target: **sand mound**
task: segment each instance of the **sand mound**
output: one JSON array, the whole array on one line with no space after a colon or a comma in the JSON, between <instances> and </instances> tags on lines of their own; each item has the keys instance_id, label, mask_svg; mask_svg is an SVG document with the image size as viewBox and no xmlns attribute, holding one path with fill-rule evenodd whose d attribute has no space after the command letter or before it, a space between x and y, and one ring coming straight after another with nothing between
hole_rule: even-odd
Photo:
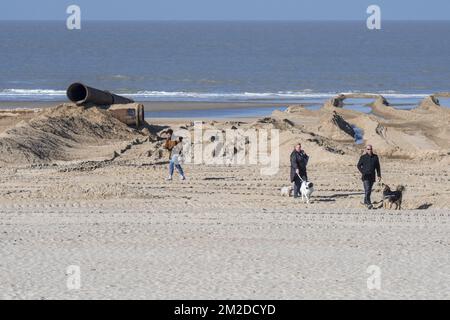
<instances>
[{"instance_id":1,"label":"sand mound","mask_svg":"<svg viewBox=\"0 0 450 320\"><path fill-rule=\"evenodd\" d=\"M319 146L338 154L359 154L365 144L369 143L373 145L379 155L388 158L438 160L448 155L450 146L450 128L448 124L450 120L450 110L442 107L437 104L430 98L425 99L418 108L411 110L399 110L389 106L381 97L368 105L373 109L370 114L334 106L333 100L327 101L319 110L308 110L300 105L291 106L285 111L276 111L272 114L272 118L281 119L287 117L296 128L300 128L304 132L308 132L317 136L309 141L316 141Z\"/></svg>"},{"instance_id":2,"label":"sand mound","mask_svg":"<svg viewBox=\"0 0 450 320\"><path fill-rule=\"evenodd\" d=\"M350 134L343 131L338 125L344 126L346 123L342 118L330 112L324 116L328 119L321 121L318 111L311 111L306 109L301 106L296 106L291 108L286 112L275 110L271 117L260 119L250 125L251 128L262 129L280 129L280 160L283 165L289 165L289 154L292 152L294 145L300 142L310 157L316 163L320 163L333 162L333 163L350 161L347 159L360 153L354 143L354 139ZM330 124L329 130L318 130L319 125ZM340 142L328 136L333 136L332 131L341 137ZM341 141L346 139L347 143Z\"/></svg>"},{"instance_id":3,"label":"sand mound","mask_svg":"<svg viewBox=\"0 0 450 320\"><path fill-rule=\"evenodd\" d=\"M25 164L49 162L59 160L67 161L76 158L76 150L97 145L104 145L106 141L120 141L132 139L138 134L133 130L113 117L110 113L95 107L86 109L70 104L64 104L56 107L45 109L29 121L21 121L15 126L0 134L0 163L17 164Z\"/></svg>"},{"instance_id":4,"label":"sand mound","mask_svg":"<svg viewBox=\"0 0 450 320\"><path fill-rule=\"evenodd\" d=\"M340 115L335 112L331 113L333 114L324 113L320 120L319 133L332 139L338 141L349 142L353 142L355 138L355 132L352 126Z\"/></svg>"}]
</instances>

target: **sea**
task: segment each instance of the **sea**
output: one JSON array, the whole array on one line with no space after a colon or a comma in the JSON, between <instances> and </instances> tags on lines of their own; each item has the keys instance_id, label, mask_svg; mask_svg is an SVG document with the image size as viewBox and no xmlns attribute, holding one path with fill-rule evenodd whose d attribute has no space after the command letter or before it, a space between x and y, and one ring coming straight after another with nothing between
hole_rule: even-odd
<instances>
[{"instance_id":1,"label":"sea","mask_svg":"<svg viewBox=\"0 0 450 320\"><path fill-rule=\"evenodd\" d=\"M137 101L246 102L251 104L266 103L282 104L303 103L315 107L338 93L362 92L381 93L398 108L411 109L424 97L434 92L450 91L450 22L384 21L381 30L368 30L365 21L104 21L82 21L81 30L67 30L65 21L0 21L0 101L65 101L65 89L73 82L81 82L93 87L107 90L130 97Z\"/></svg>"}]
</instances>

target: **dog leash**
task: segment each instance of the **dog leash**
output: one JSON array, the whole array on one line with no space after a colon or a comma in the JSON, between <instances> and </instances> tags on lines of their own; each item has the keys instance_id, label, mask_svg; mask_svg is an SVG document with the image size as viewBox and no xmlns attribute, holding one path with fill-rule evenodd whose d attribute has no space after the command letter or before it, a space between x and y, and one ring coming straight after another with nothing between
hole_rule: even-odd
<instances>
[{"instance_id":1,"label":"dog leash","mask_svg":"<svg viewBox=\"0 0 450 320\"><path fill-rule=\"evenodd\" d=\"M302 180L302 178L297 172L297 176L300 178L301 182L305 182L303 178Z\"/></svg>"}]
</instances>

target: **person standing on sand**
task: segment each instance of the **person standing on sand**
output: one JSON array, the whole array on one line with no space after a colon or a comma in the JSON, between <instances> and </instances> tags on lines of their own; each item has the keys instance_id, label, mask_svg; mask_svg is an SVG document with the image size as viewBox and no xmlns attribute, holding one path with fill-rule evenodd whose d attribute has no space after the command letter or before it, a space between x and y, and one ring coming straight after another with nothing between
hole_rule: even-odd
<instances>
[{"instance_id":1,"label":"person standing on sand","mask_svg":"<svg viewBox=\"0 0 450 320\"><path fill-rule=\"evenodd\" d=\"M180 180L186 180L183 169L182 170L181 164L181 160L183 148L183 143L182 145L183 138L179 136L178 140L171 150L171 154L169 164L169 176L166 180L172 180L172 179L175 167L180 175Z\"/></svg>"},{"instance_id":2,"label":"person standing on sand","mask_svg":"<svg viewBox=\"0 0 450 320\"><path fill-rule=\"evenodd\" d=\"M374 208L371 201L371 194L373 185L376 180L376 173L380 182L381 180L381 172L379 159L377 155L373 153L373 149L372 145L367 145L364 154L360 158L357 167L362 175L362 179L363 183L365 196L364 197L364 204L370 209Z\"/></svg>"},{"instance_id":3,"label":"person standing on sand","mask_svg":"<svg viewBox=\"0 0 450 320\"><path fill-rule=\"evenodd\" d=\"M174 138L173 131L174 130L170 129L165 132L166 136L166 141L163 147L169 151L169 162L171 158L172 153L171 155L172 150L177 144L178 142L172 139Z\"/></svg>"},{"instance_id":4,"label":"person standing on sand","mask_svg":"<svg viewBox=\"0 0 450 320\"><path fill-rule=\"evenodd\" d=\"M291 182L294 182L294 198L298 198L300 195L300 188L302 183L302 179L307 182L307 172L306 167L309 160L309 156L302 149L301 143L298 143L295 147L290 156L291 169L290 174L290 178Z\"/></svg>"}]
</instances>

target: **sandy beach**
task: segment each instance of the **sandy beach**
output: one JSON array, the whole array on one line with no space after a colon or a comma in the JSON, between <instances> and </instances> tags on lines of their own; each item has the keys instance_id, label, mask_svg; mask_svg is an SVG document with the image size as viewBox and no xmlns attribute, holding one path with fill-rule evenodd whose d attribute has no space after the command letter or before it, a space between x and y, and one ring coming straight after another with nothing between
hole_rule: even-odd
<instances>
[{"instance_id":1,"label":"sandy beach","mask_svg":"<svg viewBox=\"0 0 450 320\"><path fill-rule=\"evenodd\" d=\"M411 111L394 110L377 99L371 106L373 112L369 114L333 107L332 100L315 112L295 104L266 118L244 119L220 119L203 122L204 129L280 130L280 169L273 175L261 175L261 165L184 164L187 181L166 181L168 157L162 147L161 131L170 128L194 131L193 125L189 119L147 119L148 125L138 130L127 127L104 110L95 108L85 109L68 104L32 112L1 111L0 117L0 299L345 299L450 299L450 293L450 166L450 110L440 107L425 99L421 106ZM399 184L406 185L402 210L368 210L360 204L363 196L362 185L356 164L365 142L371 142L381 159L383 182L394 187ZM307 172L316 189L309 204L280 195L280 188L289 185L289 156L295 142L301 142L311 158ZM69 266L79 266L81 285L78 290L67 287ZM355 138L342 129L350 123L364 131L364 144L355 144ZM370 289L371 266L380 269L380 289ZM381 201L381 186L375 185L373 201Z\"/></svg>"}]
</instances>

